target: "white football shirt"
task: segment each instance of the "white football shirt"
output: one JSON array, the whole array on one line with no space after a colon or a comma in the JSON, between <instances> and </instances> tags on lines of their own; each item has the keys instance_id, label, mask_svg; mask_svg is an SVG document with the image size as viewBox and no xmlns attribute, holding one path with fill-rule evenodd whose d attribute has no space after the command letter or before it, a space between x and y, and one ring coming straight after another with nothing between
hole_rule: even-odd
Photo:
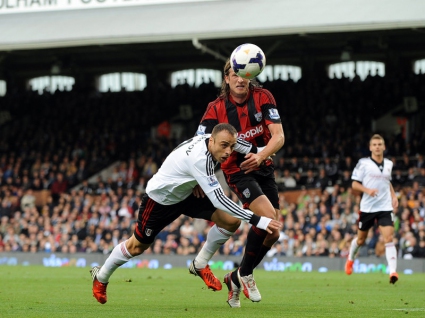
<instances>
[{"instance_id":1,"label":"white football shirt","mask_svg":"<svg viewBox=\"0 0 425 318\"><path fill-rule=\"evenodd\" d=\"M184 142L171 152L165 160L156 174L149 180L146 188L146 192L151 199L163 205L170 205L178 203L190 196L194 187L198 184L199 185L215 207L226 212L239 219L249 222L253 216L253 212L241 208L225 195L219 182L214 172L216 164L213 159L211 154L208 150L207 145L210 134L196 136ZM245 151L249 151L249 146Z\"/></svg>"},{"instance_id":2,"label":"white football shirt","mask_svg":"<svg viewBox=\"0 0 425 318\"><path fill-rule=\"evenodd\" d=\"M352 180L360 182L366 188L378 189L378 194L376 197L372 197L365 193L362 194L360 205L360 211L364 213L386 211L393 211L391 194L390 185L393 163L391 160L384 158L382 164L379 164L371 158L361 158L352 172Z\"/></svg>"}]
</instances>

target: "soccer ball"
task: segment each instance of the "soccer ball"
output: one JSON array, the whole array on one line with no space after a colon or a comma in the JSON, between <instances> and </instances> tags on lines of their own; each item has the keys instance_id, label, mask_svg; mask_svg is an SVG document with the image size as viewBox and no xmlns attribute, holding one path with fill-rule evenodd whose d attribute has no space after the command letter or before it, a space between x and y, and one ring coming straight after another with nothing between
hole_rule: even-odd
<instances>
[{"instance_id":1,"label":"soccer ball","mask_svg":"<svg viewBox=\"0 0 425 318\"><path fill-rule=\"evenodd\" d=\"M264 52L258 46L254 44L247 43L239 46L232 52L230 59L230 63L231 67L235 73L239 76L243 78L250 79L254 78L260 74L263 70L266 64L266 58Z\"/></svg>"}]
</instances>

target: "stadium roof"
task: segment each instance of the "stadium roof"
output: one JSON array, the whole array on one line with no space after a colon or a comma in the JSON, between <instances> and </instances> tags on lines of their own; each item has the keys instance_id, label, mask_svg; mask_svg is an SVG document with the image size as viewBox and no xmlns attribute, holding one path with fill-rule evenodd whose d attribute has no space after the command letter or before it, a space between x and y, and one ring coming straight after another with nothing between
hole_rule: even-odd
<instances>
[{"instance_id":1,"label":"stadium roof","mask_svg":"<svg viewBox=\"0 0 425 318\"><path fill-rule=\"evenodd\" d=\"M13 0L0 0L0 51L95 45L183 41L195 39L203 40L296 34L363 31L397 29L413 29L425 27L425 1L419 0L254 0L221 0L176 2L145 5L137 5L118 7L65 10L34 12L27 8L26 13L7 13L7 6L13 8L28 2Z\"/></svg>"},{"instance_id":2,"label":"stadium roof","mask_svg":"<svg viewBox=\"0 0 425 318\"><path fill-rule=\"evenodd\" d=\"M258 44L266 54L268 65L286 64L312 67L312 62L326 65L341 61L342 53L348 51L352 59L384 61L393 56L404 63L425 58L425 1L421 0L95 0L0 0L0 79L14 78L18 81L51 74L59 68L61 75L78 76L86 73L87 78L111 72L139 72L163 77L174 71L195 68L205 68L221 70L223 62L237 45L248 42Z\"/></svg>"}]
</instances>

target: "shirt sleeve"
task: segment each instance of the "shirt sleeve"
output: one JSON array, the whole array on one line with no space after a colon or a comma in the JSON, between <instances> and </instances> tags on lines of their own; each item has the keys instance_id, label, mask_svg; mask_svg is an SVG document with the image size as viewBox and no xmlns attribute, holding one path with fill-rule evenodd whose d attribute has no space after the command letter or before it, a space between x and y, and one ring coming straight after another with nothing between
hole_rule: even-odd
<instances>
[{"instance_id":1,"label":"shirt sleeve","mask_svg":"<svg viewBox=\"0 0 425 318\"><path fill-rule=\"evenodd\" d=\"M197 130L196 134L199 135L207 134L211 133L213 129L219 122L214 104L215 103L210 103L207 108L202 118Z\"/></svg>"},{"instance_id":2,"label":"shirt sleeve","mask_svg":"<svg viewBox=\"0 0 425 318\"><path fill-rule=\"evenodd\" d=\"M237 139L237 143L235 146L234 151L235 151L242 154L255 153L257 153L263 150L266 147L258 147L249 142L245 141L245 140L238 137Z\"/></svg>"},{"instance_id":3,"label":"shirt sleeve","mask_svg":"<svg viewBox=\"0 0 425 318\"><path fill-rule=\"evenodd\" d=\"M362 183L363 182L364 174L364 165L359 161L353 171L351 178L352 180L357 181Z\"/></svg>"},{"instance_id":4,"label":"shirt sleeve","mask_svg":"<svg viewBox=\"0 0 425 318\"><path fill-rule=\"evenodd\" d=\"M272 94L268 90L264 89L263 88L263 93L262 93L260 101L261 101L261 109L262 115L264 120L267 125L272 124L277 124L281 123L281 119L276 105L276 102Z\"/></svg>"},{"instance_id":5,"label":"shirt sleeve","mask_svg":"<svg viewBox=\"0 0 425 318\"><path fill-rule=\"evenodd\" d=\"M216 115L214 111L212 105L207 110L203 117L197 130L196 135L210 134L215 126L219 123L218 119L214 116ZM247 154L251 152L256 154L258 151L256 146L238 137L236 147L235 145L234 151L243 154Z\"/></svg>"},{"instance_id":6,"label":"shirt sleeve","mask_svg":"<svg viewBox=\"0 0 425 318\"><path fill-rule=\"evenodd\" d=\"M256 225L260 219L259 217L253 214L253 212L242 208L225 195L223 190L214 172L214 164L210 153L207 154L197 160L191 167L192 173L197 182L214 206L215 207L239 219L250 223Z\"/></svg>"}]
</instances>

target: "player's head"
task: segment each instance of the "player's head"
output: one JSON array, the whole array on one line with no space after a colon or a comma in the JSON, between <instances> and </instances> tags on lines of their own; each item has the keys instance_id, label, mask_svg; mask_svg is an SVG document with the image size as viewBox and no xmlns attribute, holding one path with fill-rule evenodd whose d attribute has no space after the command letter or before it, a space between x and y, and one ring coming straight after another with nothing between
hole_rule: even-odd
<instances>
[{"instance_id":1,"label":"player's head","mask_svg":"<svg viewBox=\"0 0 425 318\"><path fill-rule=\"evenodd\" d=\"M369 144L372 144L372 141L375 140L380 140L384 146L385 144L384 138L380 135L378 134L374 134L371 138Z\"/></svg>"},{"instance_id":2,"label":"player's head","mask_svg":"<svg viewBox=\"0 0 425 318\"><path fill-rule=\"evenodd\" d=\"M220 93L220 97L224 98L228 98L229 94L236 94L242 96L247 95L249 90L255 86L259 86L258 82L254 80L245 79L236 75L232 69L229 58L224 65L223 73L224 75L221 87Z\"/></svg>"},{"instance_id":3,"label":"player's head","mask_svg":"<svg viewBox=\"0 0 425 318\"><path fill-rule=\"evenodd\" d=\"M221 163L225 161L230 156L233 151L237 141L237 132L235 128L231 125L227 123L223 123L216 125L212 131L211 136L209 140L208 149L215 160Z\"/></svg>"},{"instance_id":4,"label":"player's head","mask_svg":"<svg viewBox=\"0 0 425 318\"><path fill-rule=\"evenodd\" d=\"M386 148L385 147L385 143L384 139L381 135L377 134L374 134L371 138L369 142L369 148L373 155L382 155Z\"/></svg>"}]
</instances>

